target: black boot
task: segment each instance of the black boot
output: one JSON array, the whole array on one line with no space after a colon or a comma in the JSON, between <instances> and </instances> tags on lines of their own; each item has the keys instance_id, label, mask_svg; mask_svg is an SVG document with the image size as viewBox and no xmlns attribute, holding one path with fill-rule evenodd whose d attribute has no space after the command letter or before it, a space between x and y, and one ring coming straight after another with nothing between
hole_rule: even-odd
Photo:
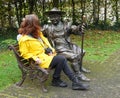
<instances>
[{"instance_id":1,"label":"black boot","mask_svg":"<svg viewBox=\"0 0 120 98\"><path fill-rule=\"evenodd\" d=\"M75 90L88 90L89 89L89 85L88 84L84 84L79 81L77 77L74 76L72 80L71 78L72 82L72 89Z\"/></svg>"},{"instance_id":2,"label":"black boot","mask_svg":"<svg viewBox=\"0 0 120 98\"><path fill-rule=\"evenodd\" d=\"M60 79L55 79L55 77L52 81L52 86L63 87L67 87L67 86L66 82L64 82Z\"/></svg>"}]
</instances>

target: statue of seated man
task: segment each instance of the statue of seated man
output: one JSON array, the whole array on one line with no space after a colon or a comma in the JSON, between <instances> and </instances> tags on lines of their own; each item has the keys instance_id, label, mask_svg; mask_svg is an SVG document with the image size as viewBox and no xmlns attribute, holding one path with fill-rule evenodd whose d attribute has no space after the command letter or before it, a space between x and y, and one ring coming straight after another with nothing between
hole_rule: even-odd
<instances>
[{"instance_id":1,"label":"statue of seated man","mask_svg":"<svg viewBox=\"0 0 120 98\"><path fill-rule=\"evenodd\" d=\"M70 40L70 36L71 34L75 34L80 35L80 26L78 26L72 25L72 22L63 22L61 18L64 13L65 15L65 12L61 11L56 8L54 8L51 10L44 13L50 18L51 23L43 25L42 31L44 34L48 39L52 45L56 50L56 52L60 55L62 55L67 58L68 61L72 64L72 68L74 72L75 72L77 77L81 80L86 81L90 81L90 79L85 76L82 72L90 72L90 71L82 67L81 66L80 59L81 61L81 48L75 44L73 44ZM83 49L83 54L85 54L85 52Z\"/></svg>"}]
</instances>

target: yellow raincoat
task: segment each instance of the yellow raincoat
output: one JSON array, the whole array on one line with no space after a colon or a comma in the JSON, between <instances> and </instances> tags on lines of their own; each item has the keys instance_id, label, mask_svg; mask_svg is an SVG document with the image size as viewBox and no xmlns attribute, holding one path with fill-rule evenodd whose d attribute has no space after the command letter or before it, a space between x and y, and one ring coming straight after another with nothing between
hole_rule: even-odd
<instances>
[{"instance_id":1,"label":"yellow raincoat","mask_svg":"<svg viewBox=\"0 0 120 98\"><path fill-rule=\"evenodd\" d=\"M27 35L22 35L19 40L18 42L20 51L22 57L26 59L33 58L31 59L36 60L36 58L39 58L41 61L40 67L43 68L48 68L54 56L49 56L46 54L45 53L44 47L50 47L54 53L55 51L55 49L51 47L51 46L47 39L43 36L42 32L40 32L40 39L41 37L42 41L39 40Z\"/></svg>"}]
</instances>

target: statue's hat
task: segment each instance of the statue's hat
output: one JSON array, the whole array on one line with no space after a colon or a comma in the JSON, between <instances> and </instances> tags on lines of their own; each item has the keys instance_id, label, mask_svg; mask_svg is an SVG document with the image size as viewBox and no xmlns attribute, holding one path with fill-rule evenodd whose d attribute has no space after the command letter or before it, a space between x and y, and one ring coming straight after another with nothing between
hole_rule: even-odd
<instances>
[{"instance_id":1,"label":"statue's hat","mask_svg":"<svg viewBox=\"0 0 120 98\"><path fill-rule=\"evenodd\" d=\"M58 14L61 15L65 14L65 12L61 11L55 7L49 11L45 12L46 15Z\"/></svg>"}]
</instances>

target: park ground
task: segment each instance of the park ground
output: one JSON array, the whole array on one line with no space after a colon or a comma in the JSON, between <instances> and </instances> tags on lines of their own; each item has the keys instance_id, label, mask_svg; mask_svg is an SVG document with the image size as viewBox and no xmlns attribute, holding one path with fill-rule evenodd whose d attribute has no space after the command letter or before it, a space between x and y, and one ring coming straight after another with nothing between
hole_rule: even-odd
<instances>
[{"instance_id":1,"label":"park ground","mask_svg":"<svg viewBox=\"0 0 120 98\"><path fill-rule=\"evenodd\" d=\"M111 55L110 55L108 59L102 62L97 62L93 60L89 61L90 62L84 61L84 65L85 67L90 69L91 71L91 73L89 74L84 74L91 79L91 82L85 82L90 84L90 89L86 91L76 91L71 89L71 83L68 79L67 77L62 74L62 78L64 78L68 84L68 86L67 88L63 88L55 87L51 86L51 79L50 77L46 84L48 89L48 91L47 93L43 93L37 80L36 80L32 82L28 77L25 81L22 86L23 87L18 87L14 84L12 85L0 92L0 98L120 98L120 49L118 49L118 50ZM51 75L50 76L51 78Z\"/></svg>"}]
</instances>

